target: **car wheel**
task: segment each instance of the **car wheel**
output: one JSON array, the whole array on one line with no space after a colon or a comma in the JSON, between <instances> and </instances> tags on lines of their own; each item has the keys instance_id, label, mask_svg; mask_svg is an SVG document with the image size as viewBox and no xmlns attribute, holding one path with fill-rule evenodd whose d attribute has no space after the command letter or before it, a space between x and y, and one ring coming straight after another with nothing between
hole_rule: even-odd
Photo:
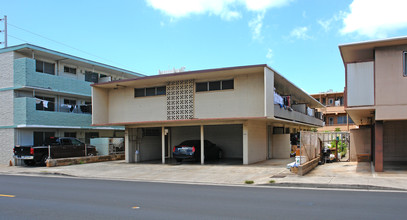
<instances>
[{"instance_id":1,"label":"car wheel","mask_svg":"<svg viewBox=\"0 0 407 220\"><path fill-rule=\"evenodd\" d=\"M35 161L33 160L25 160L23 161L26 166L34 166L35 165Z\"/></svg>"},{"instance_id":2,"label":"car wheel","mask_svg":"<svg viewBox=\"0 0 407 220\"><path fill-rule=\"evenodd\" d=\"M178 162L182 162L182 159L178 159L177 157L176 161Z\"/></svg>"},{"instance_id":3,"label":"car wheel","mask_svg":"<svg viewBox=\"0 0 407 220\"><path fill-rule=\"evenodd\" d=\"M41 158L41 163L42 165L46 165L47 160L52 158L47 155L43 155L42 160Z\"/></svg>"}]
</instances>

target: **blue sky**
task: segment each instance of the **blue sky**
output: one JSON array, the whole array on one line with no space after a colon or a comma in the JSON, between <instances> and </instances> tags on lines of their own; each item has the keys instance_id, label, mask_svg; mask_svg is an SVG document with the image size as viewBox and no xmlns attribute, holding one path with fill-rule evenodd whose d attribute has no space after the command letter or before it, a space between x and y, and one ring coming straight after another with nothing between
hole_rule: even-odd
<instances>
[{"instance_id":1,"label":"blue sky","mask_svg":"<svg viewBox=\"0 0 407 220\"><path fill-rule=\"evenodd\" d=\"M47 48L127 69L148 75L155 75L160 70L184 67L188 70L194 70L258 64L267 64L308 93L316 93L330 90L343 91L344 83L344 69L338 48L339 44L407 35L407 17L404 10L407 6L404 0L251 0L156 0L84 1L72 0L46 1L0 0L0 16L7 15L9 24L8 29L8 40L9 46L27 42Z\"/></svg>"}]
</instances>

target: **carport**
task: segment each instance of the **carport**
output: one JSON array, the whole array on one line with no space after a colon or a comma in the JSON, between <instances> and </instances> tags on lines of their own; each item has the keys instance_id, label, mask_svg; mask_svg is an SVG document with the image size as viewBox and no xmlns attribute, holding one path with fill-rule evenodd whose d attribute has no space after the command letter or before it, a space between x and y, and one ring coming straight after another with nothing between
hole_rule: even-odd
<instances>
[{"instance_id":1,"label":"carport","mask_svg":"<svg viewBox=\"0 0 407 220\"><path fill-rule=\"evenodd\" d=\"M172 157L172 148L177 145L186 140L201 140L201 164L204 164L205 158L203 141L208 140L217 145L223 152L223 159L230 159L235 161L239 160L243 162L243 123L241 124L219 124L197 125L172 126L150 127L142 127L126 128L126 161L135 163L157 160L161 160L163 164L169 161Z\"/></svg>"}]
</instances>

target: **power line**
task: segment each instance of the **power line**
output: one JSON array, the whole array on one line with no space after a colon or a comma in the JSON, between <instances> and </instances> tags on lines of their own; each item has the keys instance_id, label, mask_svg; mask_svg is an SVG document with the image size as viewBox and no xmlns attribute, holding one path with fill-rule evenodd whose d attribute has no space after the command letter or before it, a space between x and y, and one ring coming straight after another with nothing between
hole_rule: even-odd
<instances>
[{"instance_id":1,"label":"power line","mask_svg":"<svg viewBox=\"0 0 407 220\"><path fill-rule=\"evenodd\" d=\"M7 34L7 36L14 38L23 42L27 43L28 41L22 39L11 35L9 34Z\"/></svg>"},{"instance_id":2,"label":"power line","mask_svg":"<svg viewBox=\"0 0 407 220\"><path fill-rule=\"evenodd\" d=\"M64 46L75 50L91 56L107 61L114 63L117 65L126 66L121 64L120 64L111 60L106 59L102 57L95 55L79 49L66 44L52 39L39 34L33 32L29 30L19 27L8 22L8 25L14 26L13 27L27 32L31 34L35 35L53 42ZM10 36L19 40L26 42L29 42L15 37L8 34L8 36Z\"/></svg>"}]
</instances>

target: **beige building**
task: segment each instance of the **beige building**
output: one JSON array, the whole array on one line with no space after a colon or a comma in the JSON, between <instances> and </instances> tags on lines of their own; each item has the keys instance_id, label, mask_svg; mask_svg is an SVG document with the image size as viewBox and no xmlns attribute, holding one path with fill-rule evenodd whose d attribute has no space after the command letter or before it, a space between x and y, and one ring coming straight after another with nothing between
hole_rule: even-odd
<instances>
[{"instance_id":1,"label":"beige building","mask_svg":"<svg viewBox=\"0 0 407 220\"><path fill-rule=\"evenodd\" d=\"M290 158L290 136L300 131L322 126L321 114L316 112L314 108L321 108L321 104L266 65L254 65L237 67L203 70L150 76L109 83L92 84L92 98L93 110L92 119L93 125L111 126L116 125L125 126L126 154L126 162L138 162L150 160L160 160L164 163L172 157L172 147L186 140L208 140L220 146L226 158L241 160L242 164L250 164L272 158Z\"/></svg>"},{"instance_id":2,"label":"beige building","mask_svg":"<svg viewBox=\"0 0 407 220\"><path fill-rule=\"evenodd\" d=\"M323 113L324 126L322 128L318 128L318 131L322 132L327 131L334 131L338 129L341 131L348 131L357 127L349 116L345 110L344 103L344 92L337 92L329 91L315 94L310 95L322 104L326 106L317 110Z\"/></svg>"},{"instance_id":3,"label":"beige building","mask_svg":"<svg viewBox=\"0 0 407 220\"><path fill-rule=\"evenodd\" d=\"M345 109L353 120L359 127L359 129L351 131L351 139L352 143L351 150L351 160L355 160L363 156L370 156L374 163L376 172L386 170L386 166L400 166L407 163L407 147L406 149L407 138L406 134L407 128L407 81L406 61L407 57L407 37L397 38L341 45L339 47L345 67L346 84L345 91Z\"/></svg>"}]
</instances>

